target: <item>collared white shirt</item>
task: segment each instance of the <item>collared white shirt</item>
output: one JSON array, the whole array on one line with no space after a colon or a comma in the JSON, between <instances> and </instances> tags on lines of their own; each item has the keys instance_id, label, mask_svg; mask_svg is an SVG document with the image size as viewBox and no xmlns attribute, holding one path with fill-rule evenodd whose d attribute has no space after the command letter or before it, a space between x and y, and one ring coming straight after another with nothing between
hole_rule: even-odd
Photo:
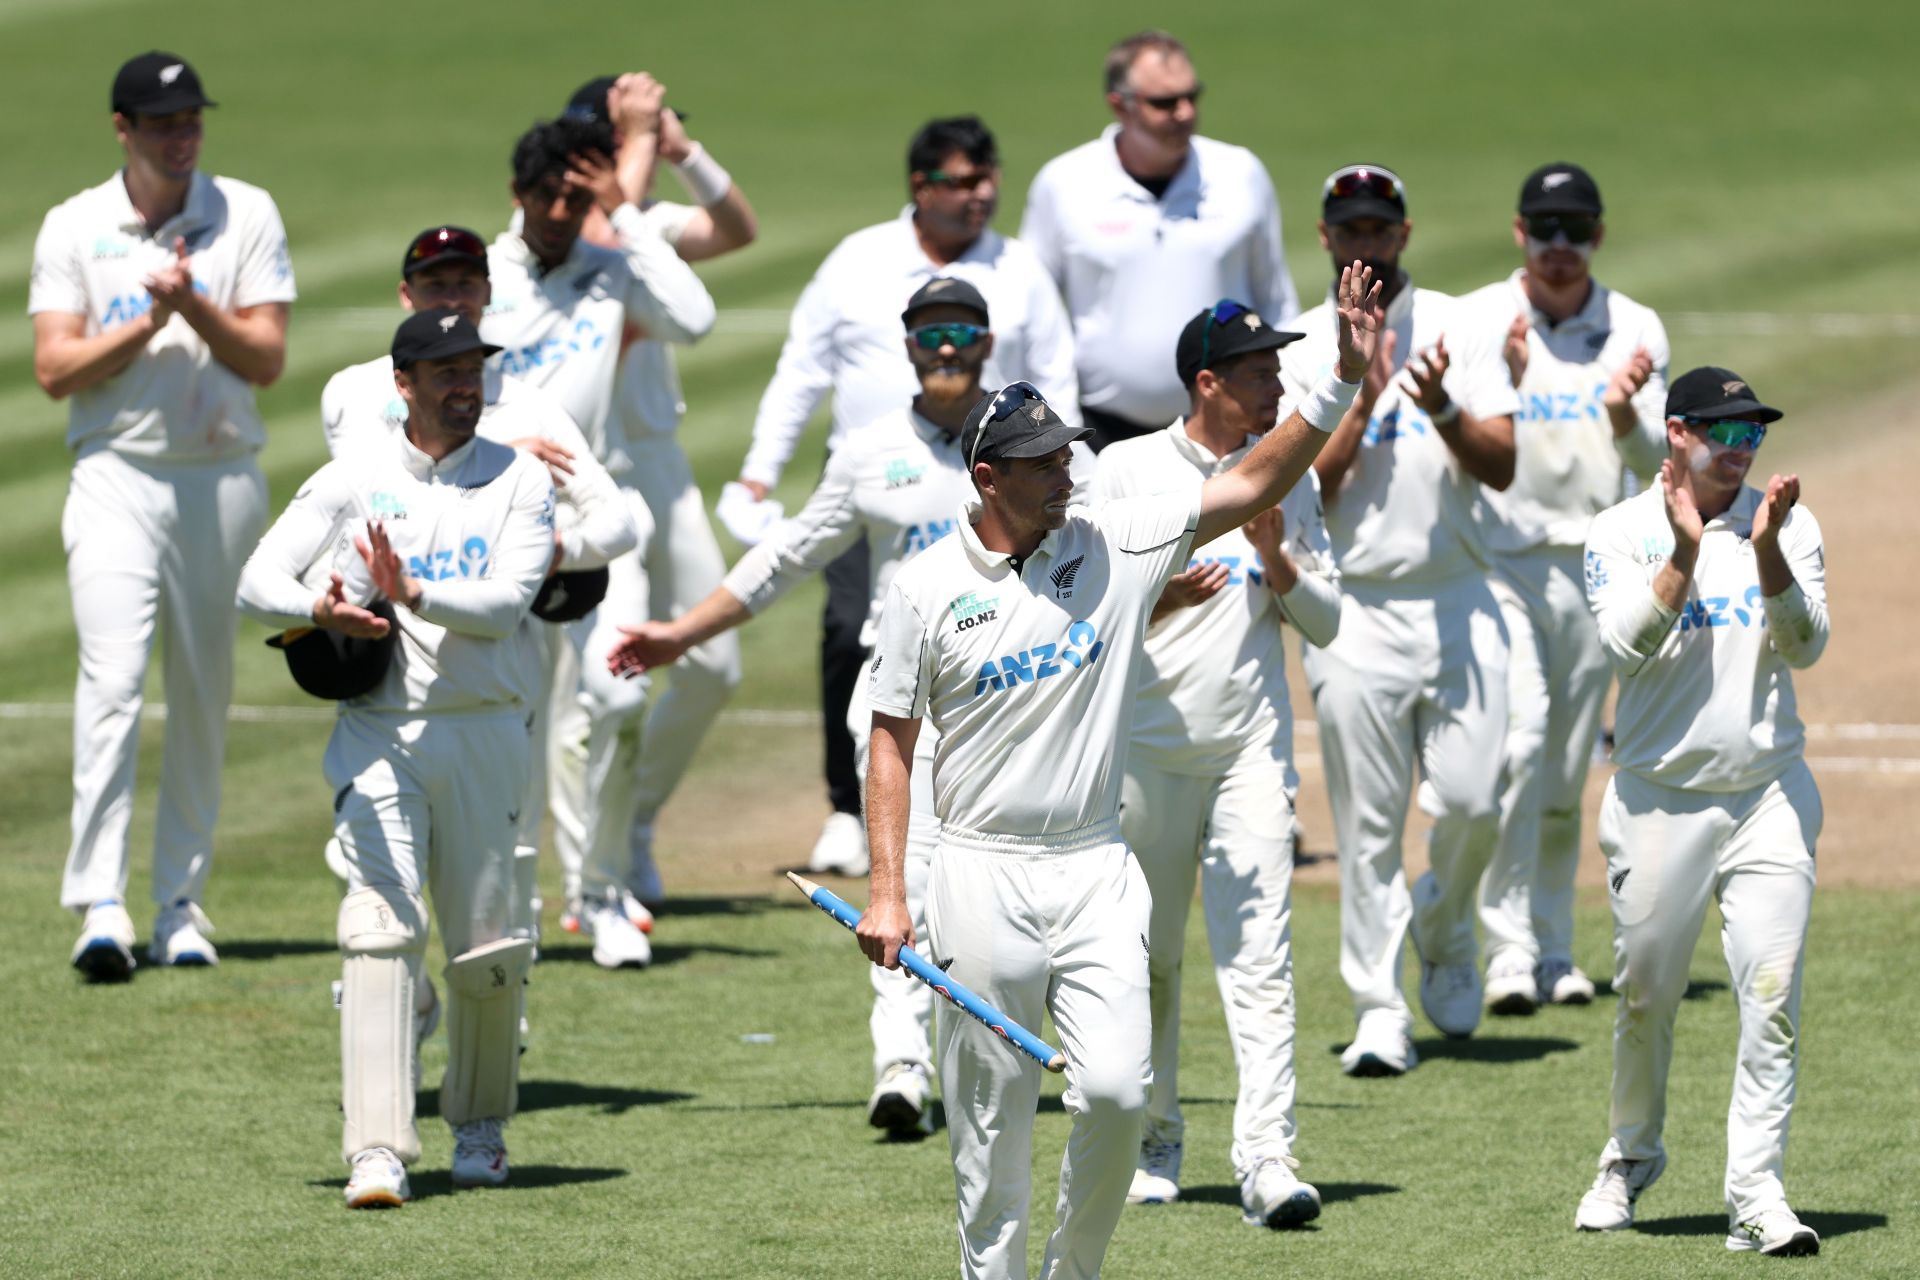
<instances>
[{"instance_id":1,"label":"collared white shirt","mask_svg":"<svg viewBox=\"0 0 1920 1280\"><path fill-rule=\"evenodd\" d=\"M610 218L624 246L624 253L577 240L561 263L546 272L515 230L502 231L488 251L492 298L479 327L486 340L505 348L489 361L504 373L545 388L554 393L593 446L594 453L616 477L631 468L623 427L628 412L614 402L616 379L629 326L637 326L647 337L688 344L706 336L716 319L713 301L695 274L632 205L622 205Z\"/></svg>"},{"instance_id":2,"label":"collared white shirt","mask_svg":"<svg viewBox=\"0 0 1920 1280\"><path fill-rule=\"evenodd\" d=\"M556 517L562 548L561 571L586 570L602 567L639 544L641 533L609 472L594 456L587 441L556 398L547 391L489 367L484 370L482 413L477 436L505 444L532 436L550 441L572 454L572 473L556 491ZM336 458L371 439L382 440L404 432L408 409L395 388L390 355L344 368L331 377L321 393L322 425L329 453Z\"/></svg>"},{"instance_id":3,"label":"collared white shirt","mask_svg":"<svg viewBox=\"0 0 1920 1280\"><path fill-rule=\"evenodd\" d=\"M1407 389L1409 380L1399 372L1410 357L1427 351L1444 333L1451 362L1443 383L1453 401L1479 419L1516 413L1519 401L1499 352L1503 329L1487 334L1465 320L1457 298L1406 282L1388 307L1381 340L1389 329L1396 335L1395 375L1375 405L1358 451L1326 511L1331 544L1344 582L1408 586L1438 582L1483 567L1484 555L1475 524L1475 505L1482 486L1470 476ZM1302 316L1294 325L1308 336L1283 350L1281 375L1286 394L1280 412L1283 420L1337 364L1337 322L1330 291L1328 300Z\"/></svg>"},{"instance_id":4,"label":"collared white shirt","mask_svg":"<svg viewBox=\"0 0 1920 1280\"><path fill-rule=\"evenodd\" d=\"M897 218L850 234L827 256L797 301L775 372L761 400L741 477L772 485L792 457L806 423L830 390L833 396L829 450L838 450L849 432L891 412L919 389L906 349L902 312L919 287L937 276L963 279L978 289L988 305L995 346L983 369L983 385L994 388L1023 379L1036 385L1065 422L1079 424L1072 331L1052 280L1028 246L988 229L959 258L943 266L929 260L917 237L910 207Z\"/></svg>"},{"instance_id":5,"label":"collared white shirt","mask_svg":"<svg viewBox=\"0 0 1920 1280\"><path fill-rule=\"evenodd\" d=\"M154 304L143 280L175 262L174 239L186 239L195 292L225 311L296 300L284 226L268 192L231 178L195 173L183 211L151 232L127 196L122 171L113 177L64 201L47 214L35 245L28 312L82 314L89 337L144 317ZM176 313L121 372L73 395L70 400L67 446L81 455L105 447L131 456L178 461L211 461L257 452L266 440L252 384L213 357L207 342Z\"/></svg>"},{"instance_id":6,"label":"collared white shirt","mask_svg":"<svg viewBox=\"0 0 1920 1280\"><path fill-rule=\"evenodd\" d=\"M1185 412L1189 401L1175 369L1174 352L1180 330L1194 314L1228 297L1252 307L1271 325L1286 328L1301 308L1283 254L1279 204L1265 167L1247 148L1195 136L1186 163L1158 200L1121 166L1116 147L1117 123L1094 140L1053 159L1040 170L1029 191L1019 237L1036 252L1067 301L1077 353L1081 403L1146 424L1165 422Z\"/></svg>"},{"instance_id":7,"label":"collared white shirt","mask_svg":"<svg viewBox=\"0 0 1920 1280\"><path fill-rule=\"evenodd\" d=\"M1230 569L1228 585L1201 604L1171 611L1149 625L1130 748L1150 764L1169 772L1215 777L1244 760L1281 763L1293 781L1292 726L1282 629L1282 614L1314 645L1330 644L1339 630L1340 590L1321 510L1317 477L1311 467L1280 503L1285 548L1299 569L1299 580L1285 595L1275 594L1265 579L1260 556L1239 527L1194 550L1183 569L1216 562ZM1099 500L1184 491L1197 475L1202 482L1237 466L1260 438L1249 434L1241 447L1222 457L1191 437L1182 419L1164 431L1115 443L1099 454L1095 490Z\"/></svg>"},{"instance_id":8,"label":"collared white shirt","mask_svg":"<svg viewBox=\"0 0 1920 1280\"><path fill-rule=\"evenodd\" d=\"M1461 306L1477 328L1503 339L1516 314L1529 317L1528 360L1518 391L1519 410L1515 416L1516 467L1513 483L1504 491L1482 489L1481 529L1489 550L1511 554L1540 546L1582 547L1591 518L1622 498L1623 467L1650 481L1667 453L1664 410L1670 350L1663 324L1652 310L1595 281L1581 310L1557 324L1531 304L1523 269L1460 298ZM1632 400L1637 426L1625 436L1616 438L1603 399L1612 376L1643 346L1654 361L1653 375Z\"/></svg>"},{"instance_id":9,"label":"collared white shirt","mask_svg":"<svg viewBox=\"0 0 1920 1280\"><path fill-rule=\"evenodd\" d=\"M1664 786L1716 792L1749 790L1777 779L1804 751L1805 731L1797 712L1791 670L1811 665L1823 652L1829 633L1822 538L1818 524L1806 506L1794 506L1780 530L1780 547L1795 583L1775 598L1763 597L1749 531L1763 494L1745 486L1727 511L1707 523L1683 610L1670 610L1653 595L1652 583L1672 552L1673 539L1662 492L1656 487L1601 512L1592 522L1585 557L1586 592L1602 638L1620 678L1613 757L1615 767Z\"/></svg>"},{"instance_id":10,"label":"collared white shirt","mask_svg":"<svg viewBox=\"0 0 1920 1280\"><path fill-rule=\"evenodd\" d=\"M353 541L366 536L369 520L381 520L396 551L424 593L417 607L394 606L401 637L386 677L374 690L341 705L363 710L427 713L537 704L542 686L542 659L527 618L552 557L554 498L546 467L537 459L492 441L474 440L436 462L397 433L383 440L366 437L343 458L327 463L304 484L249 558L241 577L237 603L245 614L276 628L312 627L311 608L330 571L344 575L347 598L364 603L377 595Z\"/></svg>"},{"instance_id":11,"label":"collared white shirt","mask_svg":"<svg viewBox=\"0 0 1920 1280\"><path fill-rule=\"evenodd\" d=\"M1040 840L1063 838L1116 820L1148 617L1168 577L1185 564L1201 508L1198 479L1184 492L1070 508L1064 527L1051 532L1017 569L1010 556L985 549L973 527L979 505L960 508L956 532L905 564L895 574L882 610L868 688L871 708L888 716L928 719L940 736L934 771L935 808L944 828Z\"/></svg>"}]
</instances>

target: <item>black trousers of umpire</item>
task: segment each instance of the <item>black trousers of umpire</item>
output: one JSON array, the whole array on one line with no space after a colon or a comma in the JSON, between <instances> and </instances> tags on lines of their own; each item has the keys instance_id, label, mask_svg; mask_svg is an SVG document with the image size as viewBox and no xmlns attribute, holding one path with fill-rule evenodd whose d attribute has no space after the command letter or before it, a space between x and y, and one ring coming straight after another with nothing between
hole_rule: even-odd
<instances>
[{"instance_id":1,"label":"black trousers of umpire","mask_svg":"<svg viewBox=\"0 0 1920 1280\"><path fill-rule=\"evenodd\" d=\"M860 634L870 606L870 556L863 538L828 565L823 574L828 595L823 612L820 663L824 740L824 769L830 803L837 812L859 815L863 811L854 742L847 725L848 708L869 656L860 643Z\"/></svg>"}]
</instances>

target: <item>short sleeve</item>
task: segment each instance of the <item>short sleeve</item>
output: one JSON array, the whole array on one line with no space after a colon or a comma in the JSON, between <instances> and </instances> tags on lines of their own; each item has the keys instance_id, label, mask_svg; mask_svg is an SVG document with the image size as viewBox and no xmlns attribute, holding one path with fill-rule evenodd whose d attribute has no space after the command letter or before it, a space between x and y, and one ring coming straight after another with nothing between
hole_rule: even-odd
<instances>
[{"instance_id":1,"label":"short sleeve","mask_svg":"<svg viewBox=\"0 0 1920 1280\"><path fill-rule=\"evenodd\" d=\"M258 195L258 207L250 211L248 232L238 265L233 307L243 308L266 304L293 302L297 296L285 229L277 208L269 196L263 192Z\"/></svg>"},{"instance_id":2,"label":"short sleeve","mask_svg":"<svg viewBox=\"0 0 1920 1280\"><path fill-rule=\"evenodd\" d=\"M28 314L61 313L86 315L90 313L85 282L72 238L59 223L60 208L48 213L36 240L32 265Z\"/></svg>"},{"instance_id":3,"label":"short sleeve","mask_svg":"<svg viewBox=\"0 0 1920 1280\"><path fill-rule=\"evenodd\" d=\"M1129 565L1142 585L1157 594L1171 574L1186 565L1200 513L1202 484L1196 474L1193 483L1182 491L1117 499L1094 508L1097 524L1112 542L1116 569Z\"/></svg>"},{"instance_id":4,"label":"short sleeve","mask_svg":"<svg viewBox=\"0 0 1920 1280\"><path fill-rule=\"evenodd\" d=\"M872 661L867 672L869 702L873 710L903 719L918 719L927 713L932 681L932 635L918 609L896 580L890 587L878 620Z\"/></svg>"}]
</instances>

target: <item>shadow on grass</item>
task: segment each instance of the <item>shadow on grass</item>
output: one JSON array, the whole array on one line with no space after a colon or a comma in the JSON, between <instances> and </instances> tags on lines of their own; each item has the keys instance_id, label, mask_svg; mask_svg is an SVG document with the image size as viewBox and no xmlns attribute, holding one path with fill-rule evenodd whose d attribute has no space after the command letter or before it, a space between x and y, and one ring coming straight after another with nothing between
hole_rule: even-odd
<instances>
[{"instance_id":1,"label":"shadow on grass","mask_svg":"<svg viewBox=\"0 0 1920 1280\"><path fill-rule=\"evenodd\" d=\"M1724 1213L1686 1215L1636 1222L1632 1229L1639 1233L1656 1236L1724 1236L1728 1229L1728 1219ZM1796 1211L1801 1220L1825 1239L1888 1226L1888 1217L1879 1213L1831 1212L1814 1212Z\"/></svg>"},{"instance_id":2,"label":"shadow on grass","mask_svg":"<svg viewBox=\"0 0 1920 1280\"><path fill-rule=\"evenodd\" d=\"M1580 1043L1560 1037L1537 1036L1477 1036L1467 1039L1443 1038L1423 1038L1415 1041L1416 1052L1422 1061L1454 1060L1494 1063L1515 1063L1541 1060L1552 1054L1572 1051L1581 1047Z\"/></svg>"},{"instance_id":3,"label":"shadow on grass","mask_svg":"<svg viewBox=\"0 0 1920 1280\"><path fill-rule=\"evenodd\" d=\"M1683 995L1684 1000L1692 1001L1705 999L1711 996L1728 990L1728 983L1721 980L1707 979L1690 981ZM1612 997L1617 993L1610 979L1595 980L1596 1000Z\"/></svg>"},{"instance_id":4,"label":"shadow on grass","mask_svg":"<svg viewBox=\"0 0 1920 1280\"><path fill-rule=\"evenodd\" d=\"M331 940L295 939L259 939L255 940L223 940L216 944L221 961L257 961L327 953L338 953L338 944Z\"/></svg>"},{"instance_id":5,"label":"shadow on grass","mask_svg":"<svg viewBox=\"0 0 1920 1280\"><path fill-rule=\"evenodd\" d=\"M455 1189L451 1181L450 1171L443 1169L409 1170L408 1181L412 1200L416 1201L455 1193L503 1195L518 1191L607 1181L628 1176L627 1169L511 1164L509 1183L501 1187ZM347 1180L343 1177L308 1181L308 1186L344 1189Z\"/></svg>"},{"instance_id":6,"label":"shadow on grass","mask_svg":"<svg viewBox=\"0 0 1920 1280\"><path fill-rule=\"evenodd\" d=\"M689 1100L698 1095L678 1091L641 1089L555 1080L522 1080L519 1085L519 1112L576 1108L593 1108L604 1114L622 1114L634 1108L663 1105ZM438 1116L439 1089L422 1089L417 1096L417 1116Z\"/></svg>"},{"instance_id":7,"label":"shadow on grass","mask_svg":"<svg viewBox=\"0 0 1920 1280\"><path fill-rule=\"evenodd\" d=\"M778 953L767 949L739 947L727 944L703 943L654 943L652 951L652 967L663 967L679 963L699 954L706 954L742 958L772 958ZM555 948L542 946L539 959L543 965L549 962L565 964L592 963L592 948L590 944Z\"/></svg>"},{"instance_id":8,"label":"shadow on grass","mask_svg":"<svg viewBox=\"0 0 1920 1280\"><path fill-rule=\"evenodd\" d=\"M1395 1185L1360 1182L1314 1182L1314 1187L1319 1191L1323 1206L1365 1197L1398 1193L1403 1189ZM1242 1204L1239 1184L1215 1184L1196 1186L1182 1186L1180 1193L1181 1202L1225 1204L1239 1208Z\"/></svg>"},{"instance_id":9,"label":"shadow on grass","mask_svg":"<svg viewBox=\"0 0 1920 1280\"><path fill-rule=\"evenodd\" d=\"M669 897L655 909L657 916L664 919L713 916L746 916L763 914L767 912L807 909L811 905L796 895L792 901L770 896L745 896Z\"/></svg>"}]
</instances>

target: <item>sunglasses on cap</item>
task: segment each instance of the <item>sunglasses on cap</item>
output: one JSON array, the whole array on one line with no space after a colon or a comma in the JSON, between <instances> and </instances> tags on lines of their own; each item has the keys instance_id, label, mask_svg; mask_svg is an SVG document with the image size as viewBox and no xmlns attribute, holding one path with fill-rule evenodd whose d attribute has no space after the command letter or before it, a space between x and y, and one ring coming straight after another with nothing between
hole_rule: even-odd
<instances>
[{"instance_id":1,"label":"sunglasses on cap","mask_svg":"<svg viewBox=\"0 0 1920 1280\"><path fill-rule=\"evenodd\" d=\"M1251 313L1251 308L1234 300L1224 299L1216 303L1209 314L1210 322L1203 332L1199 368L1204 369L1210 365L1210 345L1212 328L1223 327Z\"/></svg>"},{"instance_id":2,"label":"sunglasses on cap","mask_svg":"<svg viewBox=\"0 0 1920 1280\"><path fill-rule=\"evenodd\" d=\"M1542 242L1550 242L1563 233L1570 244L1579 245L1592 242L1597 232L1598 219L1590 215L1576 214L1543 214L1526 217L1525 222L1528 237Z\"/></svg>"},{"instance_id":3,"label":"sunglasses on cap","mask_svg":"<svg viewBox=\"0 0 1920 1280\"><path fill-rule=\"evenodd\" d=\"M1404 185L1396 175L1377 166L1353 165L1340 169L1327 179L1323 187L1322 203L1332 199L1343 199L1361 195L1368 195L1404 206L1406 201Z\"/></svg>"},{"instance_id":4,"label":"sunglasses on cap","mask_svg":"<svg viewBox=\"0 0 1920 1280\"><path fill-rule=\"evenodd\" d=\"M1025 380L1009 384L998 391L993 398L976 431L974 443L968 462L969 470L977 463L978 452L987 434L986 428L989 424L1004 421L1029 403L1037 401L1045 404L1045 398L1035 385Z\"/></svg>"},{"instance_id":5,"label":"sunglasses on cap","mask_svg":"<svg viewBox=\"0 0 1920 1280\"><path fill-rule=\"evenodd\" d=\"M421 233L410 245L405 258L408 270L421 263L447 255L463 255L485 262L487 257L486 243L477 235L461 228L443 227Z\"/></svg>"},{"instance_id":6,"label":"sunglasses on cap","mask_svg":"<svg viewBox=\"0 0 1920 1280\"><path fill-rule=\"evenodd\" d=\"M1166 95L1144 95L1130 89L1125 92L1127 96L1163 111L1173 111L1183 102L1197 105L1206 88L1203 84L1196 83L1191 91Z\"/></svg>"},{"instance_id":7,"label":"sunglasses on cap","mask_svg":"<svg viewBox=\"0 0 1920 1280\"><path fill-rule=\"evenodd\" d=\"M960 322L921 325L908 332L920 349L928 351L937 351L943 346L950 345L958 349L964 349L975 344L990 331L984 326Z\"/></svg>"},{"instance_id":8,"label":"sunglasses on cap","mask_svg":"<svg viewBox=\"0 0 1920 1280\"><path fill-rule=\"evenodd\" d=\"M1767 425L1756 421L1732 419L1708 420L1689 417L1684 419L1689 425L1702 428L1707 438L1728 448L1751 450L1758 450L1767 434Z\"/></svg>"}]
</instances>

